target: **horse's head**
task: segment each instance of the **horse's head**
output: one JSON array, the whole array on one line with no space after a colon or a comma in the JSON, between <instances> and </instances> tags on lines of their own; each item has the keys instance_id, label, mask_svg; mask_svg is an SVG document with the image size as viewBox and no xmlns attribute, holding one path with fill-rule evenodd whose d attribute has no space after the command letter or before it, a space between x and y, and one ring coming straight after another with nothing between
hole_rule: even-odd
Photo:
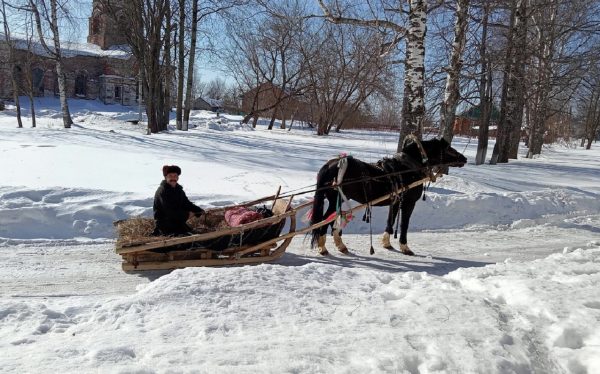
<instances>
[{"instance_id":1,"label":"horse's head","mask_svg":"<svg viewBox=\"0 0 600 374\"><path fill-rule=\"evenodd\" d=\"M403 152L409 155L416 160L420 160L422 164L426 164L429 166L438 166L443 165L461 167L467 162L466 157L452 147L450 145L445 139L435 139L421 141L420 143L416 140L407 142L403 148Z\"/></svg>"},{"instance_id":2,"label":"horse's head","mask_svg":"<svg viewBox=\"0 0 600 374\"><path fill-rule=\"evenodd\" d=\"M427 141L421 141L428 158L428 162L429 166L444 165L456 167L461 167L465 165L467 161L466 157L455 149L444 139L439 139L435 138Z\"/></svg>"}]
</instances>

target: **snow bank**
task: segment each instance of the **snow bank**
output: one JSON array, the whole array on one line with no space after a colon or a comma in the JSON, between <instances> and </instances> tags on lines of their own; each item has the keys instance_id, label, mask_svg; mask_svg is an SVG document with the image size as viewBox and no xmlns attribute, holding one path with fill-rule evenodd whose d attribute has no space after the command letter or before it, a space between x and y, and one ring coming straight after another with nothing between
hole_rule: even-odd
<instances>
[{"instance_id":1,"label":"snow bank","mask_svg":"<svg viewBox=\"0 0 600 374\"><path fill-rule=\"evenodd\" d=\"M530 227L542 224L565 225L589 225L600 229L598 217L582 218L600 211L600 198L593 195L561 189L531 192L498 194L494 193L464 194L436 187L436 192L427 192L427 201L419 201L412 217L409 231L461 229L468 230L519 228ZM133 216L152 216L152 196L141 199L136 195L94 190L59 188L52 189L0 188L0 238L20 239L41 238L55 239L88 238L115 238L113 222ZM374 208L372 227L373 233L382 233L386 227L387 208ZM362 221L360 213L345 229L345 233L368 234L371 229L368 224ZM207 205L197 201L201 205Z\"/></svg>"}]
</instances>

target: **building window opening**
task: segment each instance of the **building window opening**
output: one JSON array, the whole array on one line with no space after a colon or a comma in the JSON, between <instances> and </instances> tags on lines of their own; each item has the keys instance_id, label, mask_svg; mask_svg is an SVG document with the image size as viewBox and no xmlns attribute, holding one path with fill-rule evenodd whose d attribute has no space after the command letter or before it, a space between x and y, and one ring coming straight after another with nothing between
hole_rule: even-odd
<instances>
[{"instance_id":1,"label":"building window opening","mask_svg":"<svg viewBox=\"0 0 600 374\"><path fill-rule=\"evenodd\" d=\"M79 97L86 97L87 77L83 74L78 74L75 79L75 95Z\"/></svg>"},{"instance_id":2,"label":"building window opening","mask_svg":"<svg viewBox=\"0 0 600 374\"><path fill-rule=\"evenodd\" d=\"M122 87L119 86L115 86L115 90L114 93L115 100L120 100L121 98L121 93Z\"/></svg>"}]
</instances>

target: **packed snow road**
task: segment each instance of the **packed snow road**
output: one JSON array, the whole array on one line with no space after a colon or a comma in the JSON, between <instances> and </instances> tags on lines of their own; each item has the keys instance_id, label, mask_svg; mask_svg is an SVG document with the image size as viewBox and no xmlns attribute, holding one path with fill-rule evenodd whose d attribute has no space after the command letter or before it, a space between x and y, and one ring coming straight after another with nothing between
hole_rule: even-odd
<instances>
[{"instance_id":1,"label":"packed snow road","mask_svg":"<svg viewBox=\"0 0 600 374\"><path fill-rule=\"evenodd\" d=\"M545 257L551 254L587 247L592 241L600 239L600 215L562 219L563 227L548 224L519 228L507 228L500 230L438 230L410 233L410 244L417 256L411 257L384 249L379 245L380 233L374 234L372 238L376 251L374 255L369 255L370 239L368 234L347 234L342 237L351 250L351 255L344 255L336 251L330 238L328 245L332 256L324 257L309 248L309 239L300 236L294 239L283 258L272 264L279 266L299 266L309 263L329 264L334 266L371 269L391 273L411 271L424 272L434 275L444 275L462 267L475 267L508 261L528 261ZM89 297L94 299L127 295L135 292L137 286L150 282L170 272L160 271L125 273L120 268L120 257L114 253L114 242L84 242L73 240L50 240L28 241L7 240L0 244L0 263L4 264L0 277L0 295L16 298L56 298Z\"/></svg>"}]
</instances>

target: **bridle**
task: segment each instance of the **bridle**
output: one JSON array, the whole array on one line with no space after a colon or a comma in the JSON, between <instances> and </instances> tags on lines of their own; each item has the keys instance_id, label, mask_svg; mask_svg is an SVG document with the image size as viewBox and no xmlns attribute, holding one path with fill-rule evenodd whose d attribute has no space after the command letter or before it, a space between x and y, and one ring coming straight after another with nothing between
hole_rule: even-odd
<instances>
[{"instance_id":1,"label":"bridle","mask_svg":"<svg viewBox=\"0 0 600 374\"><path fill-rule=\"evenodd\" d=\"M425 150L421 142L416 135L412 134L408 134L403 141L402 148L404 149L408 142L409 141L413 142L417 147L420 153L421 157L421 163L425 169L425 174L430 178L431 182L436 182L436 176L434 172L432 167L428 164L429 159Z\"/></svg>"}]
</instances>

